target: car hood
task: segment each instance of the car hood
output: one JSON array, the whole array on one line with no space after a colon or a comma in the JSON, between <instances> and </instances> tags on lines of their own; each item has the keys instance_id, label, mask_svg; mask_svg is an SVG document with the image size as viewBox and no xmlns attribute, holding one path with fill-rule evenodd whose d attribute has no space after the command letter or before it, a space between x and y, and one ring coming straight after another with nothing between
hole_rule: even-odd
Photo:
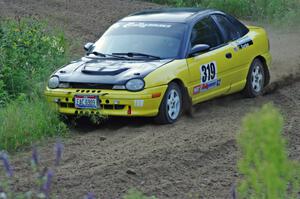
<instances>
[{"instance_id":1,"label":"car hood","mask_svg":"<svg viewBox=\"0 0 300 199\"><path fill-rule=\"evenodd\" d=\"M172 61L173 60L168 59L162 60L151 60L147 61L133 60L121 60L86 58L84 57L65 66L55 72L52 76L58 76L61 82L85 83L108 84L119 84L117 85L125 84L129 79L138 78L143 78L151 72L160 67Z\"/></svg>"}]
</instances>

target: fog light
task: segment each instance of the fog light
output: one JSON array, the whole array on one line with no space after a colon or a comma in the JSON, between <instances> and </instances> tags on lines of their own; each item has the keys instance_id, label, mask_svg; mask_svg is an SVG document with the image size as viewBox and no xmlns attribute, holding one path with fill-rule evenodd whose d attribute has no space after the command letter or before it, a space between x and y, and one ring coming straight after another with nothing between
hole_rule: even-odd
<instances>
[{"instance_id":1,"label":"fog light","mask_svg":"<svg viewBox=\"0 0 300 199\"><path fill-rule=\"evenodd\" d=\"M56 103L60 103L60 99L59 98L55 98L53 101Z\"/></svg>"}]
</instances>

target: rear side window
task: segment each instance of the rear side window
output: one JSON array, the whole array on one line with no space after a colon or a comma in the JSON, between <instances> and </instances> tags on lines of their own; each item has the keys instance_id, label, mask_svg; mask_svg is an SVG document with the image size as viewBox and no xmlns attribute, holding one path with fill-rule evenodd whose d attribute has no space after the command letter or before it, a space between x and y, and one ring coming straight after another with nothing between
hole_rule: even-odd
<instances>
[{"instance_id":1,"label":"rear side window","mask_svg":"<svg viewBox=\"0 0 300 199\"><path fill-rule=\"evenodd\" d=\"M226 14L228 15L226 16L231 22L239 33L240 35L240 37L242 37L248 33L249 31L249 30L245 25L235 18L230 15Z\"/></svg>"},{"instance_id":2,"label":"rear side window","mask_svg":"<svg viewBox=\"0 0 300 199\"><path fill-rule=\"evenodd\" d=\"M218 28L215 23L211 17L207 17L205 18L200 20L194 27L192 31L191 38L191 45L192 47L198 44L207 44L212 48L219 46L221 43L222 45L222 39L221 34Z\"/></svg>"},{"instance_id":3,"label":"rear side window","mask_svg":"<svg viewBox=\"0 0 300 199\"><path fill-rule=\"evenodd\" d=\"M233 24L226 16L218 14L219 15L213 15L213 17L220 27L223 33L224 37L224 42L226 43L230 41L236 40L241 37L239 32Z\"/></svg>"}]
</instances>

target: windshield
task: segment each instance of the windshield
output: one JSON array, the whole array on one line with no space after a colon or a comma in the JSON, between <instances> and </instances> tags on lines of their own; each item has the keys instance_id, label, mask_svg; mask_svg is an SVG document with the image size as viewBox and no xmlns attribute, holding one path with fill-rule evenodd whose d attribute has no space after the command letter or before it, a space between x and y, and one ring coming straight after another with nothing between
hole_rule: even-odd
<instances>
[{"instance_id":1,"label":"windshield","mask_svg":"<svg viewBox=\"0 0 300 199\"><path fill-rule=\"evenodd\" d=\"M178 56L180 49L185 29L185 24L177 23L169 23L147 22L118 22L110 27L106 32L94 45L90 53L97 52L105 54L111 54L120 53L118 54L136 53L145 54L162 58L174 58Z\"/></svg>"}]
</instances>

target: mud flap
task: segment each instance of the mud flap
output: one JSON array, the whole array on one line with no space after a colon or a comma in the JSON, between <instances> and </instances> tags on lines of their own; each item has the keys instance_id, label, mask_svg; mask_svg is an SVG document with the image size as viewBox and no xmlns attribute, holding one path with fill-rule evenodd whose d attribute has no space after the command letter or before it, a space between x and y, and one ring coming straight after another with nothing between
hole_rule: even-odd
<instances>
[{"instance_id":1,"label":"mud flap","mask_svg":"<svg viewBox=\"0 0 300 199\"><path fill-rule=\"evenodd\" d=\"M188 89L185 87L184 86L183 99L183 103L184 113L186 113L189 117L193 117L193 107L192 100L188 93Z\"/></svg>"}]
</instances>

